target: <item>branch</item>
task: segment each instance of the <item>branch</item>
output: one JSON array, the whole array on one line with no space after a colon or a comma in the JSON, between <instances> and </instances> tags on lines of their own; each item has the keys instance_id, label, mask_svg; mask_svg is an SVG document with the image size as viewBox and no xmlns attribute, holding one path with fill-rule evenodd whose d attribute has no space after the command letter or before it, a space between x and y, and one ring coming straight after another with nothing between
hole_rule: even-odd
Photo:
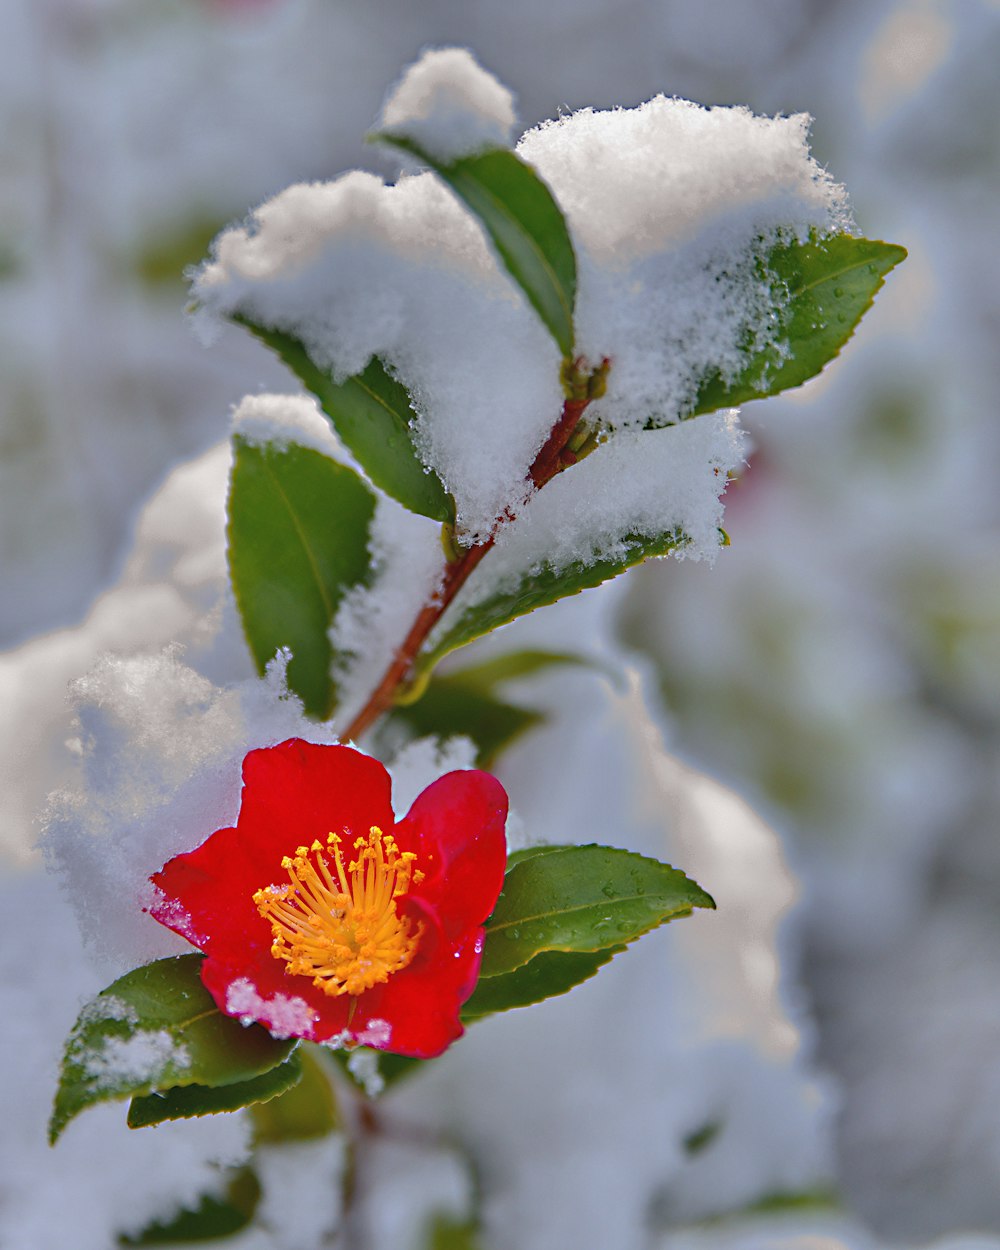
<instances>
[{"instance_id":1,"label":"branch","mask_svg":"<svg viewBox=\"0 0 1000 1250\"><path fill-rule=\"evenodd\" d=\"M374 691L343 733L342 740L357 740L394 702L397 690L407 679L422 645L471 573L495 543L500 527L515 519L512 512L499 520L491 533L483 542L466 549L459 558L447 564L434 597L421 609ZM576 458L566 447L591 399L601 394L610 362L605 361L592 373L581 373L581 365L576 361L572 367L569 388L571 393L564 403L562 414L529 469L528 477L536 489L540 489Z\"/></svg>"}]
</instances>

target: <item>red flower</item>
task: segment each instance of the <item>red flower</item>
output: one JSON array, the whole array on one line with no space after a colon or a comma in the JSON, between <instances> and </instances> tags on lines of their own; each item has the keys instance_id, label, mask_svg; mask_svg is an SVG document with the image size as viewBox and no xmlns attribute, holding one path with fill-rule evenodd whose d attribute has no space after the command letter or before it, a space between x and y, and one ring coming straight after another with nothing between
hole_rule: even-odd
<instances>
[{"instance_id":1,"label":"red flower","mask_svg":"<svg viewBox=\"0 0 1000 1250\"><path fill-rule=\"evenodd\" d=\"M173 858L151 880L161 893L150 914L206 953L201 979L223 1013L264 1024L277 1036L358 1044L422 1058L436 1056L462 1033L458 1010L474 989L481 960L483 923L495 905L504 878L507 796L498 781L481 771L447 773L421 793L404 819L396 825L390 803L390 778L380 762L344 745L322 746L293 738L277 746L250 752L244 760L242 803L236 827L217 830L196 850Z\"/></svg>"}]
</instances>

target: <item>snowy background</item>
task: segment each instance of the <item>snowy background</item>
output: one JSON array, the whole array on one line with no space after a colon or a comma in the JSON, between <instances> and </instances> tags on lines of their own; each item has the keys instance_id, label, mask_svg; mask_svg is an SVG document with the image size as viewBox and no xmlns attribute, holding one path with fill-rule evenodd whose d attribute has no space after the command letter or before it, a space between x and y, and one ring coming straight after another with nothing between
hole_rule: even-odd
<instances>
[{"instance_id":1,"label":"snowy background","mask_svg":"<svg viewBox=\"0 0 1000 1250\"><path fill-rule=\"evenodd\" d=\"M390 2L6 0L0 88L0 329L3 411L0 433L0 727L5 799L0 834L7 927L0 962L5 1120L0 1135L0 1245L17 1250L110 1250L118 1234L189 1203L247 1150L241 1116L128 1134L120 1106L88 1111L50 1152L43 1137L59 1046L82 1000L109 979L80 949L75 920L32 850L47 792L70 781L80 732L133 734L153 758L208 706L195 682L175 707L155 705L149 662L105 664L75 696L103 714L74 726L66 689L110 650L123 658L180 641L195 649L218 601L229 410L249 391L288 389L287 377L264 350L235 330L204 351L185 324L180 269L201 259L212 234L291 182L386 166L361 140L400 68L426 44L465 43L515 91L522 127L578 106L634 105L660 91L770 113L812 112L814 153L849 190L861 230L910 249L840 362L800 392L745 409L755 448L750 470L726 498L731 546L712 569L668 561L518 625L521 646L573 643L626 673L617 683L586 671L558 672L522 695L552 714L499 768L523 822L555 841L594 838L656 853L681 865L715 894L721 910L667 928L568 998L480 1025L434 1069L385 1102L386 1131L365 1152L357 1247L420 1247L424 1219L482 1198L486 1250L630 1247L848 1247L1000 1245L1000 991L997 980L1000 785L1000 535L996 487L1000 261L994 234L1000 155L1000 6L964 0L580 0L573 4ZM261 1226L232 1245L308 1249L335 1215L314 1198L339 1165L334 1151L302 1147L266 1159ZM250 665L217 658L216 681L246 677ZM543 758L572 760L557 782L537 775Z\"/></svg>"}]
</instances>

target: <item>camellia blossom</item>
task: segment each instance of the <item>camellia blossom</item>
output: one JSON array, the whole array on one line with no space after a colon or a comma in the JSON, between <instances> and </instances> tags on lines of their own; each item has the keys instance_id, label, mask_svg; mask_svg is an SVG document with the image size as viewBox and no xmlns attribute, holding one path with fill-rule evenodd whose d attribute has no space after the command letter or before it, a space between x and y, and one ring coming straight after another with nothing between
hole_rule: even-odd
<instances>
[{"instance_id":1,"label":"camellia blossom","mask_svg":"<svg viewBox=\"0 0 1000 1250\"><path fill-rule=\"evenodd\" d=\"M202 980L223 1013L265 1025L274 1035L350 1046L361 1045L422 1058L436 1056L462 1033L459 1010L477 984L485 924L502 888L506 861L505 826L508 798L496 778L476 770L449 772L420 793L404 820L396 824L390 801L391 778L379 762L350 747L291 740L249 753L244 760L242 801L236 827L219 829L194 851L176 856L151 878L159 893L150 914L203 950Z\"/></svg>"}]
</instances>

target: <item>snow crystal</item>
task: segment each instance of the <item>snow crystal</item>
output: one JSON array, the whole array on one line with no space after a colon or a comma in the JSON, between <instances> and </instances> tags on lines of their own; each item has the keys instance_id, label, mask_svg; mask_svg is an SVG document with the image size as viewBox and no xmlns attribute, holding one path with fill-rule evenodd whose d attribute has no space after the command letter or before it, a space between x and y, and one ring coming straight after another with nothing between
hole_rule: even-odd
<instances>
[{"instance_id":1,"label":"snow crystal","mask_svg":"<svg viewBox=\"0 0 1000 1250\"><path fill-rule=\"evenodd\" d=\"M114 995L102 994L86 1004L80 1014L79 1023L82 1026L108 1021L121 1022L132 1024L138 1024L138 1014L132 1004Z\"/></svg>"},{"instance_id":2,"label":"snow crystal","mask_svg":"<svg viewBox=\"0 0 1000 1250\"><path fill-rule=\"evenodd\" d=\"M378 1018L371 1018L361 1032L355 1034L358 1045L366 1045L383 1048L389 1044L392 1032L392 1026L388 1021Z\"/></svg>"},{"instance_id":3,"label":"snow crystal","mask_svg":"<svg viewBox=\"0 0 1000 1250\"><path fill-rule=\"evenodd\" d=\"M287 1038L295 1036L311 1037L315 1020L315 1014L305 1001L297 996L276 993L269 998L263 998L249 978L239 978L232 981L226 991L226 1013L239 1017L242 1023L247 1024L266 1018L269 1031L277 1038Z\"/></svg>"},{"instance_id":4,"label":"snow crystal","mask_svg":"<svg viewBox=\"0 0 1000 1250\"><path fill-rule=\"evenodd\" d=\"M94 1089L115 1089L124 1083L153 1084L170 1069L183 1068L190 1066L190 1056L185 1046L176 1043L167 1030L141 1030L126 1038L113 1036L104 1037L99 1048L74 1053L73 1057L80 1063Z\"/></svg>"},{"instance_id":5,"label":"snow crystal","mask_svg":"<svg viewBox=\"0 0 1000 1250\"><path fill-rule=\"evenodd\" d=\"M509 146L515 119L512 93L478 64L470 52L459 47L425 51L418 61L409 67L398 84L390 92L383 109L382 128L385 133L413 140L434 158L447 161L488 148Z\"/></svg>"},{"instance_id":6,"label":"snow crystal","mask_svg":"<svg viewBox=\"0 0 1000 1250\"><path fill-rule=\"evenodd\" d=\"M592 409L613 425L675 420L689 409L700 379L717 367L726 378L738 374L750 346L762 346L773 323L771 287L759 263L776 240L850 227L845 191L808 155L808 116L760 118L745 108L704 108L687 101L659 96L635 109L582 110L527 132L516 149L546 178L567 217L577 248L579 276L577 311L578 348L596 360L609 355L614 365L606 398Z\"/></svg>"},{"instance_id":7,"label":"snow crystal","mask_svg":"<svg viewBox=\"0 0 1000 1250\"><path fill-rule=\"evenodd\" d=\"M560 571L576 560L590 561L623 556L630 536L652 537L676 531L685 535L679 556L692 559L712 559L720 546L719 529L723 513L721 498L729 475L743 464L743 436L732 410L663 430L620 433L570 470L561 474L529 501L520 520L501 530L498 541L502 565L520 571L536 568L544 563Z\"/></svg>"},{"instance_id":8,"label":"snow crystal","mask_svg":"<svg viewBox=\"0 0 1000 1250\"><path fill-rule=\"evenodd\" d=\"M266 445L282 451L292 445L307 447L339 460L345 457L330 423L321 413L317 404L311 397L269 394L247 395L234 410L232 420L233 434L254 445Z\"/></svg>"},{"instance_id":9,"label":"snow crystal","mask_svg":"<svg viewBox=\"0 0 1000 1250\"><path fill-rule=\"evenodd\" d=\"M375 1051L367 1049L358 1049L352 1052L347 1062L348 1070L354 1079L361 1087L369 1098L376 1098L385 1089L385 1081L379 1070L379 1060L378 1055Z\"/></svg>"},{"instance_id":10,"label":"snow crystal","mask_svg":"<svg viewBox=\"0 0 1000 1250\"><path fill-rule=\"evenodd\" d=\"M793 228L802 233L813 227L847 226L845 193L808 153L808 114L772 118L756 116L746 107L704 107L689 101L660 95L636 108L600 111L586 108L530 129L518 143L517 152L541 171L569 221L575 240L591 257L622 269L637 258L674 248L721 223L738 222L751 239L753 231Z\"/></svg>"}]
</instances>

